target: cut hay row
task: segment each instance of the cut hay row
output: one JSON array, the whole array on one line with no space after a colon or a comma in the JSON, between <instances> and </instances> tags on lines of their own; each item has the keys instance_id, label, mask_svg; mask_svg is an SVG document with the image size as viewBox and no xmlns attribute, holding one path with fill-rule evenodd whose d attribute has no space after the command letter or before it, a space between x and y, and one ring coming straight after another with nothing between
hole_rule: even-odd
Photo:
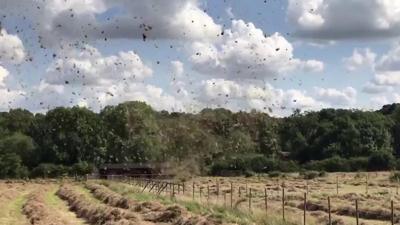
<instances>
[{"instance_id":1,"label":"cut hay row","mask_svg":"<svg viewBox=\"0 0 400 225\"><path fill-rule=\"evenodd\" d=\"M213 220L213 219L201 216L196 216L192 215L184 208L178 205L165 206L157 202L152 201L144 202L137 202L130 199L126 198L119 194L102 185L91 183L87 183L86 188L90 190L96 198L111 206L118 207L130 210L140 214L143 220L152 222L165 224L166 223L173 225L209 225L222 224L222 222Z\"/></svg>"},{"instance_id":2,"label":"cut hay row","mask_svg":"<svg viewBox=\"0 0 400 225\"><path fill-rule=\"evenodd\" d=\"M44 202L44 192L42 191L37 191L35 192L30 194L27 201L24 205L23 208L23 212L26 216L28 218L29 224L34 225L72 225L74 224L66 220L64 220L59 217L55 214L53 210L49 209Z\"/></svg>"},{"instance_id":3,"label":"cut hay row","mask_svg":"<svg viewBox=\"0 0 400 225\"><path fill-rule=\"evenodd\" d=\"M62 199L68 202L70 209L76 213L78 217L86 219L90 224L97 225L149 225L152 223L146 223L141 221L139 217L134 213L126 210L101 204L92 203L87 197L68 186L63 186L57 191L57 195Z\"/></svg>"},{"instance_id":4,"label":"cut hay row","mask_svg":"<svg viewBox=\"0 0 400 225\"><path fill-rule=\"evenodd\" d=\"M375 220L390 221L391 219L391 211L383 208L374 208L370 207L366 208L359 208L358 210L358 214L359 218L370 220ZM346 206L332 207L331 209L331 213L340 216L348 216L355 217L356 215L356 210L354 206L350 206ZM307 203L307 211L324 211L322 212L328 213L329 210L327 205L322 203L318 201L308 200ZM298 210L299 209L303 209L305 204L301 203L297 205ZM399 223L400 219L400 218L395 216L394 221Z\"/></svg>"}]
</instances>

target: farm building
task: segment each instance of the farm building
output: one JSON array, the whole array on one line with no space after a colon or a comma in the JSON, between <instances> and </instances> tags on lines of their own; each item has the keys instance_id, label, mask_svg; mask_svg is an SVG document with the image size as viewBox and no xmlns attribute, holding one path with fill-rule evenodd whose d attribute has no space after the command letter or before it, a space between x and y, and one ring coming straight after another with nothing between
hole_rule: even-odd
<instances>
[{"instance_id":1,"label":"farm building","mask_svg":"<svg viewBox=\"0 0 400 225\"><path fill-rule=\"evenodd\" d=\"M111 176L121 176L134 177L157 178L166 178L174 175L168 173L168 164L162 164L140 163L122 163L120 164L105 164L99 167L99 174L100 178L107 178Z\"/></svg>"}]
</instances>

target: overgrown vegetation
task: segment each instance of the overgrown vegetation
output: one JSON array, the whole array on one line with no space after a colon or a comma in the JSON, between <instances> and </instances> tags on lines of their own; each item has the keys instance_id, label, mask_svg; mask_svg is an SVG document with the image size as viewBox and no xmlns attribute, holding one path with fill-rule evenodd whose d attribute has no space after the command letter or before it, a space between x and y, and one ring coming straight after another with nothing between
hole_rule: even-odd
<instances>
[{"instance_id":1,"label":"overgrown vegetation","mask_svg":"<svg viewBox=\"0 0 400 225\"><path fill-rule=\"evenodd\" d=\"M324 109L318 112L295 113L288 118L273 118L267 114L254 111L248 112L233 112L223 109L205 109L197 114L158 112L142 102L128 102L114 106L108 106L98 113L80 107L52 109L45 114L33 114L27 110L15 109L0 114L0 178L49 177L85 174L91 172L94 167L106 163L141 162L169 162L175 165L185 165L185 171L189 174L210 174L214 175L245 174L250 176L255 172L269 173L273 171L290 172L306 169L320 171L373 171L399 168L400 148L400 109L397 105L385 106L382 110L375 112L368 111Z\"/></svg>"}]
</instances>

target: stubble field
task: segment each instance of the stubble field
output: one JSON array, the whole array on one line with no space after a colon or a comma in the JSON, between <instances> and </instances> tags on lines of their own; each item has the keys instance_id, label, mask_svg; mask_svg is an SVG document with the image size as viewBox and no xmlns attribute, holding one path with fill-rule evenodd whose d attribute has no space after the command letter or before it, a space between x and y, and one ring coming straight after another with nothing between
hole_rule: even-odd
<instances>
[{"instance_id":1,"label":"stubble field","mask_svg":"<svg viewBox=\"0 0 400 225\"><path fill-rule=\"evenodd\" d=\"M359 224L372 225L391 224L392 216L394 224L400 223L400 198L397 183L390 181L391 173L334 173L308 180L298 174L287 174L283 177L256 176L248 178L240 177L197 177L183 182L176 180L170 182L181 185L164 187L153 180L155 187L151 188L150 181L118 178L112 181L94 180L83 182L74 182L70 180L0 181L0 225L53 224L105 224L109 225L142 224L149 225L153 224L172 225L241 224L280 225L304 223L304 199L306 195L306 224L328 224L330 210L332 224L356 224L356 213L358 211ZM393 217L391 204L393 201ZM283 221L283 208L284 212L285 221ZM356 202L359 208L356 212ZM328 197L331 203L329 208Z\"/></svg>"}]
</instances>

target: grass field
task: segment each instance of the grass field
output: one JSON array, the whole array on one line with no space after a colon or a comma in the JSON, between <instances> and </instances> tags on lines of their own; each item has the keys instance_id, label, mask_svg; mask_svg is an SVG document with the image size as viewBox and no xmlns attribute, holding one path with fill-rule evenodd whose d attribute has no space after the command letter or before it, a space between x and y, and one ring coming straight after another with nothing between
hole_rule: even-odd
<instances>
[{"instance_id":1,"label":"grass field","mask_svg":"<svg viewBox=\"0 0 400 225\"><path fill-rule=\"evenodd\" d=\"M149 188L142 192L143 187L131 180L119 181L92 180L85 182L75 182L67 180L36 180L28 182L22 181L0 181L0 225L20 225L33 224L42 225L51 224L55 225L62 224L99 224L116 225L135 224L184 225L217 224L280 225L303 224L303 215L304 193L307 193L307 203L306 222L311 225L322 224L328 224L328 207L327 200L329 196L331 202L332 224L356 224L355 211L355 201L358 201L359 224L372 225L391 224L391 201L393 201L394 221L397 225L400 221L400 201L397 184L390 181L390 173L335 173L307 180L298 174L287 174L283 177L270 177L262 175L248 178L240 177L198 177L185 181L185 194L183 188L174 188L175 194L171 199L171 190L167 189L158 196L154 191L148 192ZM285 190L285 222L282 218L282 190L283 186ZM267 194L268 209L265 206L265 190ZM251 192L251 209L249 209L250 188ZM195 184L195 196L193 197L193 184ZM231 183L233 191L231 207Z\"/></svg>"}]
</instances>

